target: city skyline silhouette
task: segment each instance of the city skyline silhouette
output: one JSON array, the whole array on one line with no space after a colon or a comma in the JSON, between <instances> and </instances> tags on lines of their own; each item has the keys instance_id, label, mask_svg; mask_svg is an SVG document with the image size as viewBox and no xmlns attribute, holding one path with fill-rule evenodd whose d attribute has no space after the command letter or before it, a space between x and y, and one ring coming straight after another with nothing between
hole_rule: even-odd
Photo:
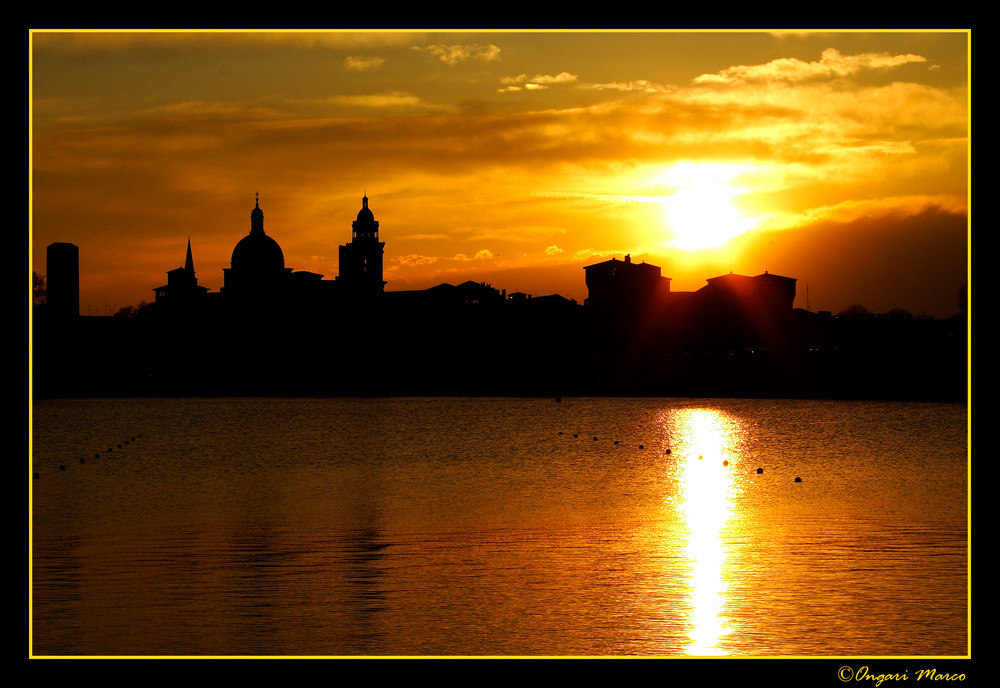
<instances>
[{"instance_id":1,"label":"city skyline silhouette","mask_svg":"<svg viewBox=\"0 0 1000 688\"><path fill-rule=\"evenodd\" d=\"M794 396L886 396L892 398L961 398L964 394L965 314L943 320L920 318L901 310L879 315L860 310L838 314L794 308L797 278L766 272L752 276L731 273L709 277L698 291L674 291L658 265L615 257L583 267L588 296L582 305L558 294L536 295L507 291L484 282L444 283L422 290L387 291L381 262L386 245L366 193L346 243L340 245L342 271L332 278L287 266L281 246L267 231L258 193L251 211L249 232L236 243L219 293L199 285L189 237L183 267L167 270L167 283L155 289L155 301L112 318L79 315L79 252L73 244L55 243L48 248L52 277L44 305L36 306L35 352L36 390L41 394L309 394L313 395L472 394L604 394ZM114 351L104 383L81 371Z\"/></svg>"}]
</instances>

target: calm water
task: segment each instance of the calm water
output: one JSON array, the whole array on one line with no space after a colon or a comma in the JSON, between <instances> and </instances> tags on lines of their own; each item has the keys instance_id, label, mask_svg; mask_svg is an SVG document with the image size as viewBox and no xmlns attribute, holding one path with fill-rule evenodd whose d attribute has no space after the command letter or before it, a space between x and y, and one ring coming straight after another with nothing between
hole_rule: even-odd
<instances>
[{"instance_id":1,"label":"calm water","mask_svg":"<svg viewBox=\"0 0 1000 688\"><path fill-rule=\"evenodd\" d=\"M33 654L46 655L618 655L696 656L967 655L967 411L964 405L856 402L617 399L406 399L154 399L44 401L33 409Z\"/></svg>"}]
</instances>

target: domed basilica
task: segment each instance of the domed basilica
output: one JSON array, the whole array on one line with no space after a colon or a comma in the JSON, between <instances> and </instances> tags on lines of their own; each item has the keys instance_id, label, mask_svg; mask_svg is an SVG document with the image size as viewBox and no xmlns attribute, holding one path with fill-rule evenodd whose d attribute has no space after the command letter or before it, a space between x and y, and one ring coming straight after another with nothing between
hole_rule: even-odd
<instances>
[{"instance_id":1,"label":"domed basilica","mask_svg":"<svg viewBox=\"0 0 1000 688\"><path fill-rule=\"evenodd\" d=\"M206 296L210 302L250 304L286 299L299 304L315 304L317 300L349 295L352 300L363 300L369 296L383 293L385 284L383 278L383 256L385 243L379 240L379 225L368 205L367 194L362 197L362 207L353 223L351 241L339 248L340 274L333 280L324 280L322 275L306 271L294 271L285 265L284 255L279 243L264 231L264 214L260 207L259 194L250 215L250 232L238 241L232 252L230 267L223 269L224 285L218 294L208 294L207 288L197 286L189 239L185 266L169 271L167 285L155 289L156 303L166 307L202 301Z\"/></svg>"},{"instance_id":2,"label":"domed basilica","mask_svg":"<svg viewBox=\"0 0 1000 688\"><path fill-rule=\"evenodd\" d=\"M285 268L283 252L279 244L264 232L264 216L259 204L259 195L255 207L251 213L251 226L250 233L238 242L233 250L230 268L224 268L224 293L238 292L257 295L272 294L286 287L291 268Z\"/></svg>"}]
</instances>

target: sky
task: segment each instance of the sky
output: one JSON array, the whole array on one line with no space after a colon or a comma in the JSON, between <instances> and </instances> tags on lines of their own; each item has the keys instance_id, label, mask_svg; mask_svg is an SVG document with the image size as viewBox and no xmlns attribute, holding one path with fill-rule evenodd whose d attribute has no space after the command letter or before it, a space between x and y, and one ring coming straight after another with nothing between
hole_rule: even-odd
<instances>
[{"instance_id":1,"label":"sky","mask_svg":"<svg viewBox=\"0 0 1000 688\"><path fill-rule=\"evenodd\" d=\"M45 246L68 241L80 248L81 314L102 315L150 300L171 269L183 266L189 239L199 284L218 292L235 244L248 233L257 193L267 233L282 246L286 267L336 278L339 245L347 243L364 195L380 226L388 292L473 280L538 296L557 293L582 303L587 295L583 267L614 257L657 264L675 291L696 291L717 275L774 273L798 279L795 307L836 312L858 303L876 313L902 307L915 315L951 316L969 276L970 34L965 31L780 32L620 31L79 32L30 31L30 256L31 271L46 275Z\"/></svg>"}]
</instances>

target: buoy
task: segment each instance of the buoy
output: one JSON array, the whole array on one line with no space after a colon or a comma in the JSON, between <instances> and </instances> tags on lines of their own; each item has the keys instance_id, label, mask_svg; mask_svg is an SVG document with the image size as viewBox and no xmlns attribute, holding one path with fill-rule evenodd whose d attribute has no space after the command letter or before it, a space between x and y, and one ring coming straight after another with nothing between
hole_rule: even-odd
<instances>
[{"instance_id":1,"label":"buoy","mask_svg":"<svg viewBox=\"0 0 1000 688\"><path fill-rule=\"evenodd\" d=\"M671 451L668 447L665 452L665 454L671 454Z\"/></svg>"},{"instance_id":2,"label":"buoy","mask_svg":"<svg viewBox=\"0 0 1000 688\"><path fill-rule=\"evenodd\" d=\"M95 460L96 459L100 457L100 455L99 453L95 453L94 456Z\"/></svg>"},{"instance_id":3,"label":"buoy","mask_svg":"<svg viewBox=\"0 0 1000 688\"><path fill-rule=\"evenodd\" d=\"M724 460L723 462L723 466L728 466L728 460Z\"/></svg>"},{"instance_id":4,"label":"buoy","mask_svg":"<svg viewBox=\"0 0 1000 688\"><path fill-rule=\"evenodd\" d=\"M561 435L564 433L561 431L559 431L558 434Z\"/></svg>"},{"instance_id":5,"label":"buoy","mask_svg":"<svg viewBox=\"0 0 1000 688\"><path fill-rule=\"evenodd\" d=\"M117 448L120 449L122 448L122 445L121 444L117 444Z\"/></svg>"},{"instance_id":6,"label":"buoy","mask_svg":"<svg viewBox=\"0 0 1000 688\"><path fill-rule=\"evenodd\" d=\"M85 464L85 458L80 457L82 458L79 459L79 463L83 464L84 462Z\"/></svg>"},{"instance_id":7,"label":"buoy","mask_svg":"<svg viewBox=\"0 0 1000 688\"><path fill-rule=\"evenodd\" d=\"M66 469L65 465L60 465L59 470L61 471L65 471Z\"/></svg>"},{"instance_id":8,"label":"buoy","mask_svg":"<svg viewBox=\"0 0 1000 688\"><path fill-rule=\"evenodd\" d=\"M576 434L575 432L573 435L574 438L577 438L578 436L577 432Z\"/></svg>"},{"instance_id":9,"label":"buoy","mask_svg":"<svg viewBox=\"0 0 1000 688\"><path fill-rule=\"evenodd\" d=\"M764 473L763 472L763 468L762 467L758 467L757 469L757 473L760 474Z\"/></svg>"},{"instance_id":10,"label":"buoy","mask_svg":"<svg viewBox=\"0 0 1000 688\"><path fill-rule=\"evenodd\" d=\"M802 479L800 477L796 477L794 480L794 482L802 482Z\"/></svg>"},{"instance_id":11,"label":"buoy","mask_svg":"<svg viewBox=\"0 0 1000 688\"><path fill-rule=\"evenodd\" d=\"M701 455L699 455L698 459L701 460L703 459L703 456Z\"/></svg>"},{"instance_id":12,"label":"buoy","mask_svg":"<svg viewBox=\"0 0 1000 688\"><path fill-rule=\"evenodd\" d=\"M640 449L644 449L644 445L640 444L638 448Z\"/></svg>"},{"instance_id":13,"label":"buoy","mask_svg":"<svg viewBox=\"0 0 1000 688\"><path fill-rule=\"evenodd\" d=\"M615 440L617 441L614 441L614 445L619 445L619 441Z\"/></svg>"},{"instance_id":14,"label":"buoy","mask_svg":"<svg viewBox=\"0 0 1000 688\"><path fill-rule=\"evenodd\" d=\"M594 441L597 441L598 439L597 435L596 437L595 435L593 438Z\"/></svg>"}]
</instances>

